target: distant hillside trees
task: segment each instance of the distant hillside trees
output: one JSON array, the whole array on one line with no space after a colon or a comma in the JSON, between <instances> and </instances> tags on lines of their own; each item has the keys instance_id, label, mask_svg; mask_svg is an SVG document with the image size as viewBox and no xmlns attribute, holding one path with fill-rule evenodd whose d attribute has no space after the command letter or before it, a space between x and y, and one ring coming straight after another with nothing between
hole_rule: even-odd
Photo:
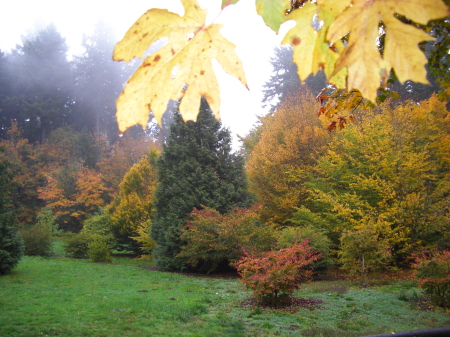
<instances>
[{"instance_id":1,"label":"distant hillside trees","mask_svg":"<svg viewBox=\"0 0 450 337\"><path fill-rule=\"evenodd\" d=\"M7 66L8 77L12 80L8 84L10 90L1 103L1 114L6 117L1 118L3 133L10 125L11 120L15 120L24 131L24 135L30 142L39 141L43 144L53 129L70 124L73 120L73 102L72 91L74 82L70 63L67 59L68 46L54 25L49 26L23 39L22 45L18 45L7 57L8 61Z\"/></svg>"}]
</instances>

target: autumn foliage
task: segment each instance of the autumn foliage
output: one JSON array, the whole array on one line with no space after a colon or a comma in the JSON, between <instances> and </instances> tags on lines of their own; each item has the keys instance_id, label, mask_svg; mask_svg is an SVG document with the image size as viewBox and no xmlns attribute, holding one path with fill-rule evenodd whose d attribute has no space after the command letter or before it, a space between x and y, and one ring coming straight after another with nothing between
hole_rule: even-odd
<instances>
[{"instance_id":1,"label":"autumn foliage","mask_svg":"<svg viewBox=\"0 0 450 337\"><path fill-rule=\"evenodd\" d=\"M194 209L191 213L186 225L181 230L180 239L186 242L179 256L187 258L187 262L198 269L210 272L215 270L220 267L225 267L230 263L234 262L240 258L243 254L243 249L254 252L269 250L273 239L273 230L267 226L259 223L259 214L260 207L256 206L249 209L236 207L229 212L222 215L217 211L208 207L201 209Z\"/></svg>"},{"instance_id":2,"label":"autumn foliage","mask_svg":"<svg viewBox=\"0 0 450 337\"><path fill-rule=\"evenodd\" d=\"M47 184L39 189L39 198L45 200L48 207L52 209L62 224L68 224L64 227L75 227L75 229L81 229L83 221L98 210L102 206L105 204L106 189L102 182L102 178L100 173L94 170L75 164L70 165L57 168L47 174Z\"/></svg>"},{"instance_id":3,"label":"autumn foliage","mask_svg":"<svg viewBox=\"0 0 450 337\"><path fill-rule=\"evenodd\" d=\"M155 148L151 148L148 154L142 157L140 161L136 164L127 172L119 186L119 192L112 202L107 208L107 212L110 216L110 221L112 225L112 231L119 245L128 250L132 250L139 252L142 245L146 246L146 251L152 246L153 242L149 237L149 233L153 216L154 191L156 187L157 180L156 171L156 161L159 155L159 151Z\"/></svg>"},{"instance_id":4,"label":"autumn foliage","mask_svg":"<svg viewBox=\"0 0 450 337\"><path fill-rule=\"evenodd\" d=\"M251 189L265 206L261 211L261 218L263 222L271 222L282 224L292 217L295 208L305 200L308 194L304 187L304 183L307 177L306 173L311 170L317 162L317 158L322 152L328 141L329 137L322 124L315 114L317 106L311 93L302 93L296 92L295 95L290 95L280 106L275 113L264 118L260 127L260 137L258 143L253 147L246 165Z\"/></svg>"},{"instance_id":5,"label":"autumn foliage","mask_svg":"<svg viewBox=\"0 0 450 337\"><path fill-rule=\"evenodd\" d=\"M435 304L448 307L450 306L450 251L446 250L435 254L434 256L429 256L423 255L418 258L416 266L417 277L420 279L419 286L423 288Z\"/></svg>"},{"instance_id":6,"label":"autumn foliage","mask_svg":"<svg viewBox=\"0 0 450 337\"><path fill-rule=\"evenodd\" d=\"M248 254L235 263L238 271L242 278L241 280L254 294L263 304L270 305L279 305L289 298L298 287L312 276L313 271L306 268L315 261L319 260L321 255L312 249L309 244L307 239L288 248L281 249L277 251L271 251L259 254Z\"/></svg>"}]
</instances>

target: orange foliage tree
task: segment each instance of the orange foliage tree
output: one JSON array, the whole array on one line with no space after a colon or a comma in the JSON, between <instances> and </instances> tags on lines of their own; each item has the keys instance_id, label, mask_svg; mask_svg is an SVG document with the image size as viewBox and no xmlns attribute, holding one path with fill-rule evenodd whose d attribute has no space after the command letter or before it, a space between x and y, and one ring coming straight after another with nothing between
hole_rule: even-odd
<instances>
[{"instance_id":1,"label":"orange foliage tree","mask_svg":"<svg viewBox=\"0 0 450 337\"><path fill-rule=\"evenodd\" d=\"M12 122L11 128L7 132L8 139L0 141L0 145L5 149L0 154L0 161L8 161L10 164L7 171L12 173L13 178L12 183L12 188L7 197L18 212L17 216L20 225L30 224L33 223L40 209L45 206L44 202L38 198L38 188L44 185L45 179L44 174L46 166L42 153L44 152L44 146L30 144L27 139L22 138L22 131L16 122Z\"/></svg>"},{"instance_id":2,"label":"orange foliage tree","mask_svg":"<svg viewBox=\"0 0 450 337\"><path fill-rule=\"evenodd\" d=\"M100 207L105 205L105 201L106 189L102 181L101 173L74 163L70 165L60 167L47 174L47 184L43 187L39 189L39 197L45 201L47 206L51 208L57 218L59 223L63 228L77 231L81 229L83 221L95 213Z\"/></svg>"},{"instance_id":3,"label":"orange foliage tree","mask_svg":"<svg viewBox=\"0 0 450 337\"><path fill-rule=\"evenodd\" d=\"M130 170L131 167L139 161L141 157L147 153L150 147L154 146L159 149L159 145L154 143L150 138L144 135L133 137L129 132L125 132L123 136L115 143L111 146L106 145L102 147L103 151L101 155L101 158L97 165L102 175L102 179L105 186L108 190L108 194L111 201L119 191L119 186L126 173ZM105 143L107 139L98 139L99 142Z\"/></svg>"}]
</instances>

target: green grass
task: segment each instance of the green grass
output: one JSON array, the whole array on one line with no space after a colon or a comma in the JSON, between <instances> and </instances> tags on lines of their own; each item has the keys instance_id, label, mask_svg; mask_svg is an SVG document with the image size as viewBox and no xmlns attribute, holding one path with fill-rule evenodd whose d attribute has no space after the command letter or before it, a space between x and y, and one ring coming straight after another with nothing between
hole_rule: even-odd
<instances>
[{"instance_id":1,"label":"green grass","mask_svg":"<svg viewBox=\"0 0 450 337\"><path fill-rule=\"evenodd\" d=\"M309 336L313 337L338 336L348 337L446 326L450 326L450 315L442 309L426 310L417 309L410 300L422 296L413 281L398 281L362 289L344 281L316 282L305 285L296 293L296 297L315 298L324 301L320 308L301 308L283 311L260 308L243 307L240 303L251 296L237 280L231 280L186 276L147 270L150 263L117 257L112 264L96 264L86 260L78 260L60 257L45 258L25 257L11 274L0 277L0 336L206 336Z\"/></svg>"}]
</instances>

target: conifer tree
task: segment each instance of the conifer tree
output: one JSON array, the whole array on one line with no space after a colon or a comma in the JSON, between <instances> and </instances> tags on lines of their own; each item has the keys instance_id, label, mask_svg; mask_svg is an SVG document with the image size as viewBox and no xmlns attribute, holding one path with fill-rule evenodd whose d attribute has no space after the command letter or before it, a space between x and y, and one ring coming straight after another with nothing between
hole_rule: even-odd
<instances>
[{"instance_id":1,"label":"conifer tree","mask_svg":"<svg viewBox=\"0 0 450 337\"><path fill-rule=\"evenodd\" d=\"M18 228L16 226L16 217L13 210L8 204L6 197L11 181L11 175L7 171L8 162L2 160L0 163L0 275L8 273L14 268L22 257L24 248L23 241L18 232ZM1 152L4 148L0 148Z\"/></svg>"},{"instance_id":2,"label":"conifer tree","mask_svg":"<svg viewBox=\"0 0 450 337\"><path fill-rule=\"evenodd\" d=\"M180 247L186 244L180 238L180 232L190 212L195 208L200 209L205 206L215 209L223 214L237 206L242 207L248 206L250 202L250 196L247 191L247 182L244 167L243 157L231 152L231 139L230 132L222 127L221 122L216 120L206 101L202 100L197 122L189 121L185 123L178 111L175 113L169 136L157 165L158 169L159 181L155 196L155 205L156 213L152 228L152 236L157 245L152 252L158 268L164 270L179 271L187 268L185 259L177 256L180 252Z\"/></svg>"}]
</instances>

